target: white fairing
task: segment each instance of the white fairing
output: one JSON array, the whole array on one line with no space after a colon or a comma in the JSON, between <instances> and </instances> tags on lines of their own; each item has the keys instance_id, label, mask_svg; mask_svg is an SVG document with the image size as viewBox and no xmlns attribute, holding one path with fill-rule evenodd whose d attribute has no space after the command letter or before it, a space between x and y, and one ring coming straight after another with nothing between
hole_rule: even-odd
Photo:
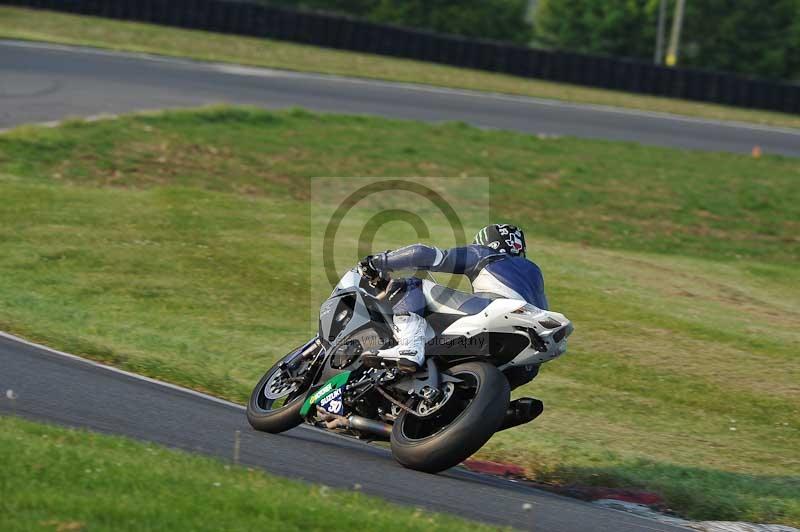
<instances>
[{"instance_id":1,"label":"white fairing","mask_svg":"<svg viewBox=\"0 0 800 532\"><path fill-rule=\"evenodd\" d=\"M523 366L547 362L565 353L567 349L567 339L573 330L573 325L563 314L540 309L520 299L496 299L483 310L477 314L463 317L448 327L442 334L447 335L473 337L482 333L505 333L521 335L530 341L529 345L510 362L508 366ZM527 332L517 328L533 329L545 345L543 350L536 350ZM563 337L557 342L554 337L563 330Z\"/></svg>"}]
</instances>

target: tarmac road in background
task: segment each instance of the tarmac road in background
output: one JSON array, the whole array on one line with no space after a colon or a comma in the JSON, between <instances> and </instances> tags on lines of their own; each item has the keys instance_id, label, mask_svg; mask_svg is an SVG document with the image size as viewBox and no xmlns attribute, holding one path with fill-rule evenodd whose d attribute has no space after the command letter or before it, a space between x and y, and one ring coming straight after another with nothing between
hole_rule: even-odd
<instances>
[{"instance_id":1,"label":"tarmac road in background","mask_svg":"<svg viewBox=\"0 0 800 532\"><path fill-rule=\"evenodd\" d=\"M702 150L750 153L756 144L767 154L800 155L800 130L697 119L632 110L404 84L217 64L65 46L0 40L0 129L26 123L58 120L68 117L194 106L213 103L249 104L270 108L302 107L317 111L372 114L396 118L430 121L463 121L477 126L540 134L633 141L646 144Z\"/></svg>"}]
</instances>

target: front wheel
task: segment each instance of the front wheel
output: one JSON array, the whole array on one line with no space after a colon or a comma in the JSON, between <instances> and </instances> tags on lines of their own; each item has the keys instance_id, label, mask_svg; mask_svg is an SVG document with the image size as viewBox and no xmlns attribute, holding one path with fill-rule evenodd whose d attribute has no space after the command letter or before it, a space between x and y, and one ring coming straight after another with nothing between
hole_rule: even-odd
<instances>
[{"instance_id":1,"label":"front wheel","mask_svg":"<svg viewBox=\"0 0 800 532\"><path fill-rule=\"evenodd\" d=\"M295 427L303 422L300 413L307 389L301 386L302 378L310 368L310 360L297 360L299 351L294 351L276 363L260 380L253 390L247 405L247 420L253 428L260 431L272 433L280 433Z\"/></svg>"},{"instance_id":2,"label":"front wheel","mask_svg":"<svg viewBox=\"0 0 800 532\"><path fill-rule=\"evenodd\" d=\"M445 372L461 380L447 396L446 402L431 415L420 417L404 411L395 420L391 436L391 450L395 459L405 467L431 473L439 472L459 464L483 446L499 428L504 418L510 398L510 389L506 377L493 365L483 362L468 362L454 367Z\"/></svg>"}]
</instances>

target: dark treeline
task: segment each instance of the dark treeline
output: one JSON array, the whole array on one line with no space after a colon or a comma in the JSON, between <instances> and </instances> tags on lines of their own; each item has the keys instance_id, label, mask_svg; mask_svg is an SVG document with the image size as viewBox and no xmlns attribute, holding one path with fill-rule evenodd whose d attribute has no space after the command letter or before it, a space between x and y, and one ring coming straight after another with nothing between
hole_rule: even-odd
<instances>
[{"instance_id":1,"label":"dark treeline","mask_svg":"<svg viewBox=\"0 0 800 532\"><path fill-rule=\"evenodd\" d=\"M459 35L579 52L649 60L653 57L659 0L537 0L535 12L528 14L529 0L258 0L263 3L349 14L372 21ZM679 65L778 79L800 79L800 0L687 0ZM667 0L668 29L676 0Z\"/></svg>"},{"instance_id":2,"label":"dark treeline","mask_svg":"<svg viewBox=\"0 0 800 532\"><path fill-rule=\"evenodd\" d=\"M300 7L354 15L374 22L392 24L444 33L513 42L519 44L528 44L532 36L532 27L525 19L529 0L258 0L263 3L291 7Z\"/></svg>"},{"instance_id":3,"label":"dark treeline","mask_svg":"<svg viewBox=\"0 0 800 532\"><path fill-rule=\"evenodd\" d=\"M679 65L732 72L776 79L800 79L800 0L687 0L680 50ZM539 0L535 15L535 41L544 46L581 52L649 59L653 58L659 0ZM667 0L668 14L673 14L675 0ZM671 17L667 19L667 30L672 22Z\"/></svg>"}]
</instances>

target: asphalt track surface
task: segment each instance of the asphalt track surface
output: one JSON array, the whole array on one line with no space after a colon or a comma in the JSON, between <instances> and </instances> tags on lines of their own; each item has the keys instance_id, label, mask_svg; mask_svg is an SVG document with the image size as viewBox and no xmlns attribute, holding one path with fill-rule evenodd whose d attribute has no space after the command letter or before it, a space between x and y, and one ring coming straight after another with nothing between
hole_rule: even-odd
<instances>
[{"instance_id":1,"label":"asphalt track surface","mask_svg":"<svg viewBox=\"0 0 800 532\"><path fill-rule=\"evenodd\" d=\"M58 120L67 117L193 106L215 103L250 104L270 108L297 106L327 112L372 114L398 118L431 121L462 121L481 127L513 130L530 133L632 141L647 144L702 150L749 153L756 144L766 153L800 156L800 130L721 122L598 106L578 105L547 100L309 74L208 63L43 44L0 40L0 129L26 123Z\"/></svg>"},{"instance_id":2,"label":"asphalt track surface","mask_svg":"<svg viewBox=\"0 0 800 532\"><path fill-rule=\"evenodd\" d=\"M72 356L61 354L0 335L0 414L9 414L107 433L119 434L176 448L231 459L236 431L241 431L240 463L259 467L278 475L350 489L359 483L364 492L403 504L426 508L484 522L544 532L582 532L677 531L682 529L534 489L514 482L482 475L455 468L436 476L404 469L393 460L385 449L304 426L299 427L279 436L255 432L247 424L243 407L194 392L129 374ZM11 389L17 397L12 401L4 393Z\"/></svg>"}]
</instances>

